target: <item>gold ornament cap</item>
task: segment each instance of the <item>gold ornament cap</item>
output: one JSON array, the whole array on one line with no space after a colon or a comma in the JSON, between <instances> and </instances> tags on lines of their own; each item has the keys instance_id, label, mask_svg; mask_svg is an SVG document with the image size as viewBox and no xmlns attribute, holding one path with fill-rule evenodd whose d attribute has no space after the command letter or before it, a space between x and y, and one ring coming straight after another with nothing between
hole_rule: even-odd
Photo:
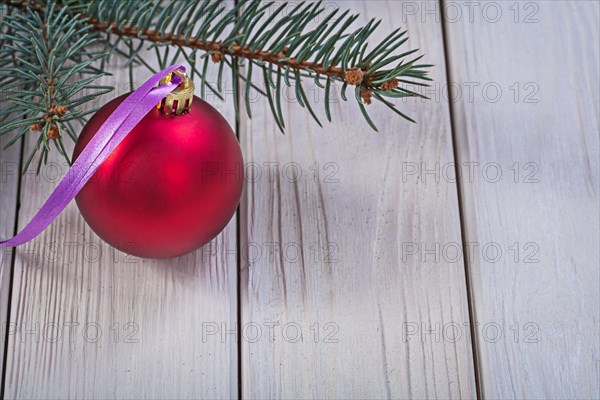
<instances>
[{"instance_id":1,"label":"gold ornament cap","mask_svg":"<svg viewBox=\"0 0 600 400\"><path fill-rule=\"evenodd\" d=\"M166 96L167 97L157 104L156 108L161 110L167 114L172 115L172 114L179 115L189 111L191 109L195 85L192 80L188 77L186 73L178 69L170 73L159 81L159 85L170 83L173 75L176 74L182 78L181 82L175 90Z\"/></svg>"}]
</instances>

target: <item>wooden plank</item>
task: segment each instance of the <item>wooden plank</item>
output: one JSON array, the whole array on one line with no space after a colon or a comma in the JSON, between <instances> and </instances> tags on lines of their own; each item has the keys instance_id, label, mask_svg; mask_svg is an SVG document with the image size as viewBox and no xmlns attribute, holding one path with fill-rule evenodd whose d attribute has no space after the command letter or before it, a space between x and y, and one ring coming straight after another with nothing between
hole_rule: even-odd
<instances>
[{"instance_id":1,"label":"wooden plank","mask_svg":"<svg viewBox=\"0 0 600 400\"><path fill-rule=\"evenodd\" d=\"M0 137L0 239L5 239L14 236L14 232L17 207L20 162L22 141L17 142L16 144L7 149L2 150L14 136L16 131ZM3 376L5 340L5 322L7 321L11 273L12 264L14 252L12 248L8 248L0 247L0 319L2 326L0 329L0 334L3 339L0 348L0 360L2 360L2 365L0 365L0 376ZM0 27L8 8L0 6ZM7 105L1 101L6 95L0 91L0 110Z\"/></svg>"},{"instance_id":2,"label":"wooden plank","mask_svg":"<svg viewBox=\"0 0 600 400\"><path fill-rule=\"evenodd\" d=\"M465 18L447 24L451 79L464 95L453 105L459 160L465 171L462 179L467 240L478 246L470 266L480 360L483 395L488 398L600 398L599 328L599 212L598 208L599 152L599 2L495 2L494 9L480 7L472 20ZM469 180L465 165L472 163L475 173ZM466 96L468 84L474 88L472 98ZM489 254L481 251L488 244Z\"/></svg>"},{"instance_id":3,"label":"wooden plank","mask_svg":"<svg viewBox=\"0 0 600 400\"><path fill-rule=\"evenodd\" d=\"M18 190L21 148L22 145L20 141L14 145L5 150L0 150L0 238L6 239L14 235L15 222L17 207ZM14 253L14 248L0 247L0 321L2 321L2 328L0 331L3 339L0 348L0 359L4 361L4 348L6 329L5 331L8 312L9 295L11 278L11 270ZM0 139L0 148L2 148L13 138L10 133ZM0 377L3 372L3 363L0 367Z\"/></svg>"},{"instance_id":4,"label":"wooden plank","mask_svg":"<svg viewBox=\"0 0 600 400\"><path fill-rule=\"evenodd\" d=\"M237 344L230 337L221 338L222 329L235 326L237 315L236 231L235 220L209 245L191 254L170 260L156 261L137 259L115 251L89 230L73 202L40 237L18 249L15 268L11 321L16 327L9 337L6 377L6 398L231 398L237 396ZM19 227L29 221L66 171L59 155L55 154L38 179L33 172L24 176ZM109 68L114 75L103 80L104 84L116 85L119 89L111 98L128 90L128 72L122 65L117 64ZM209 99L233 125L234 117L232 104ZM142 83L149 75L146 70L135 75ZM31 151L33 141L29 140L25 152ZM106 95L98 104L103 104L110 98ZM156 60L153 51L147 60Z\"/></svg>"},{"instance_id":5,"label":"wooden plank","mask_svg":"<svg viewBox=\"0 0 600 400\"><path fill-rule=\"evenodd\" d=\"M420 254L408 256L410 246L433 241L461 244L456 185L446 181L424 183L405 173L419 163L448 163L453 161L448 106L438 102L407 101L401 108L420 123L415 125L405 121L378 104L369 107L381 133L371 131L353 102L342 103L338 94L331 110L336 121L321 128L295 103L292 89L285 104L287 134L279 133L265 98L254 103L253 119L241 122L241 137L248 167L246 202L242 205L241 246L242 253L241 298L242 371L243 397L252 398L469 398L476 396L470 341L465 335L451 343L448 335L441 339L444 325L454 323L462 329L469 322L462 260L450 262L429 256L423 263ZM402 21L403 8L411 2L371 1L367 2L342 2L341 6L361 13L361 24L373 17L382 18L379 39L401 24L408 29L411 39L406 48L420 47L427 53L427 61L436 65L432 75L437 82L445 82L443 41L440 24L409 15ZM313 102L323 110L323 94ZM321 91L309 89L310 97ZM438 335L426 333L431 328Z\"/></svg>"}]
</instances>

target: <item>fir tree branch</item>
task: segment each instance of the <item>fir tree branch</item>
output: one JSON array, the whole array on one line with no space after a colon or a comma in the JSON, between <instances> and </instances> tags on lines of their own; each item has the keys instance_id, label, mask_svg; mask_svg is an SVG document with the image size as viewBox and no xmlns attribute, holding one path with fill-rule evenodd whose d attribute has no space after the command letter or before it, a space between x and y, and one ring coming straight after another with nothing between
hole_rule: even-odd
<instances>
[{"instance_id":1,"label":"fir tree branch","mask_svg":"<svg viewBox=\"0 0 600 400\"><path fill-rule=\"evenodd\" d=\"M407 41L406 32L398 29L391 34L372 51L365 55L368 40L381 22L372 20L365 26L351 33L347 30L358 17L345 12L332 23L339 10L332 11L317 27L311 30L306 29L307 24L325 11L318 3L302 2L297 5L292 13L283 16L284 3L267 18L263 15L276 3L263 3L259 0L244 1L224 15L220 7L209 7L219 2L195 1L191 7L177 7L173 1L163 8L151 7L154 1L148 0L147 8L150 15L155 8L155 15L168 16L179 23L160 23L151 17L138 26L129 25L134 16L125 12L125 7L111 19L111 11L116 9L110 0L99 1L94 10L90 10L91 6L85 11L104 15L103 20L90 16L89 21L96 29L123 37L129 37L196 50L208 52L214 62L220 62L224 55L253 61L262 66L266 63L286 69L286 76L291 70L308 72L310 76L328 78L363 87L363 101L368 104L370 92L395 90L399 85L398 77L403 76L426 80L426 74L422 69L430 65L414 66L419 57L404 64L404 59L418 50L416 49L392 57L393 52ZM206 21L213 21L221 15L222 19L212 31L209 24L203 24L195 35L190 35L197 21L189 18L194 11ZM245 28L215 40L205 40L214 31L222 32L226 26L222 21L226 22L234 28ZM394 69L383 71L383 67L400 60ZM279 17L276 27L268 27L267 23ZM252 26L260 26L256 33L252 30ZM414 84L414 82L404 80L404 83ZM157 25L163 29L152 29ZM341 48L335 48L341 42ZM312 55L314 60L307 59Z\"/></svg>"},{"instance_id":2,"label":"fir tree branch","mask_svg":"<svg viewBox=\"0 0 600 400\"><path fill-rule=\"evenodd\" d=\"M48 3L43 13L37 13L27 9L22 13L13 13L5 17L2 26L0 57L3 61L0 67L0 84L3 92L2 107L0 114L0 136L15 131L15 135L5 148L11 145L29 132L39 134L36 145L24 164L24 171L28 168L35 155L39 152L37 167L38 171L51 149L51 142L59 153L70 163L69 157L65 151L63 140L65 133L75 142L77 136L71 125L72 120L85 123L85 115L91 112L82 110L82 105L92 100L98 95L113 89L110 87L96 86L92 83L104 74L91 66L95 61L105 56L105 52L88 50L88 47L95 43L97 34L81 19L73 19L65 8L57 10L52 3ZM72 80L76 75L79 80Z\"/></svg>"},{"instance_id":3,"label":"fir tree branch","mask_svg":"<svg viewBox=\"0 0 600 400\"><path fill-rule=\"evenodd\" d=\"M342 85L341 98L347 101L346 88L354 85L356 100L363 115L371 127L376 128L365 106L376 100L407 120L413 121L384 98L425 97L410 89L416 86L428 86L427 70L431 65L418 64L417 50L399 51L407 39L406 32L398 28L377 43L370 43L380 21L372 20L362 27L352 27L359 16L338 9L327 13L320 2L298 2L290 13L290 5L285 2L280 4L255 0L241 1L230 10L224 10L221 2L205 0L167 1L143 0L129 1L99 0L88 2L81 0L62 0L53 8L39 0L0 0L5 3L25 9L29 19L33 11L44 18L49 13L59 13L65 10L70 22L85 26L96 33L95 40L104 44L107 54L101 58L104 66L114 52L127 58L126 65L140 64L152 69L145 59L149 56L142 52L149 45L156 53L162 67L182 54L190 62L192 75L201 78L200 94L203 98L208 90L222 98L223 67L232 69L233 76L247 85L238 95L243 96L250 116L250 87L263 94L269 103L279 129L284 130L284 117L281 111L281 92L284 86L294 87L299 104L320 124L318 117L306 96L305 81L311 78L325 93L325 116L331 121L330 101L334 82ZM208 80L209 60L218 65L218 77L216 83ZM245 63L246 69L238 68L238 63ZM235 98L236 117L240 111ZM123 42L128 50L120 47ZM175 47L175 54L168 52Z\"/></svg>"}]
</instances>

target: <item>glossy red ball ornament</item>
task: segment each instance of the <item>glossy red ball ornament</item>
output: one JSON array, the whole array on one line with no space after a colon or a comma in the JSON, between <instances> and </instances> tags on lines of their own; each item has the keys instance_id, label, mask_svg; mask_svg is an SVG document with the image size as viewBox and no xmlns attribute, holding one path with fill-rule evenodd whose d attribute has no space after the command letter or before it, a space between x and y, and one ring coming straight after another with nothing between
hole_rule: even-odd
<instances>
[{"instance_id":1,"label":"glossy red ball ornament","mask_svg":"<svg viewBox=\"0 0 600 400\"><path fill-rule=\"evenodd\" d=\"M189 112L181 115L169 115L156 108L143 118L99 168L76 197L76 202L83 217L96 234L112 246L124 252L143 258L171 258L190 252L207 243L222 231L235 212L241 196L243 185L243 159L239 144L230 126L217 110L196 96ZM101 108L86 124L75 146L74 159L78 156L108 117L125 98L127 94L113 100Z\"/></svg>"}]
</instances>

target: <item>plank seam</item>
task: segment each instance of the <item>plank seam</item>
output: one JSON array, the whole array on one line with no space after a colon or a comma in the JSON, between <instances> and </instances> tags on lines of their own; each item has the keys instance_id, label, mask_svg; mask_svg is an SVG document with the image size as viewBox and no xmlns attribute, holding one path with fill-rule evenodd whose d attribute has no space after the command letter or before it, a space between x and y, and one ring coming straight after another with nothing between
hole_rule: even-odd
<instances>
[{"instance_id":1,"label":"plank seam","mask_svg":"<svg viewBox=\"0 0 600 400\"><path fill-rule=\"evenodd\" d=\"M479 357L475 323L472 323L475 319L471 280L470 266L467 257L463 257L467 304L470 326L470 331L475 387L477 399L483 399L481 378L479 368ZM449 52L449 42L447 33L446 16L444 8L444 0L439 0L441 17L441 27L446 75L446 81L449 86L452 81L452 75L450 67L451 59ZM466 223L465 219L463 189L461 179L456 179L458 202L459 221L461 234L461 245L463 254L467 254L465 244L467 239L466 234ZM460 159L458 145L456 123L454 117L455 110L450 95L448 101L452 149L453 152L455 176L459 176L457 161Z\"/></svg>"},{"instance_id":2,"label":"plank seam","mask_svg":"<svg viewBox=\"0 0 600 400\"><path fill-rule=\"evenodd\" d=\"M237 389L238 399L241 400L243 395L242 365L242 338L242 315L241 292L241 268L242 264L241 253L241 215L243 200L243 196L246 196L247 191L243 189L241 198L237 208L236 217L236 308L237 352L237 375L238 385ZM235 80L231 84L236 86L236 99L232 99L238 103L238 114L235 117L235 131L238 141L241 146L241 139L240 135L241 129L241 124L240 122L242 113L239 108L241 102L240 89L240 80L236 73L234 73ZM238 61L236 57L232 57L232 61L231 68L237 73ZM240 0L234 0L234 7L238 6ZM237 14L239 17L239 9Z\"/></svg>"}]
</instances>

